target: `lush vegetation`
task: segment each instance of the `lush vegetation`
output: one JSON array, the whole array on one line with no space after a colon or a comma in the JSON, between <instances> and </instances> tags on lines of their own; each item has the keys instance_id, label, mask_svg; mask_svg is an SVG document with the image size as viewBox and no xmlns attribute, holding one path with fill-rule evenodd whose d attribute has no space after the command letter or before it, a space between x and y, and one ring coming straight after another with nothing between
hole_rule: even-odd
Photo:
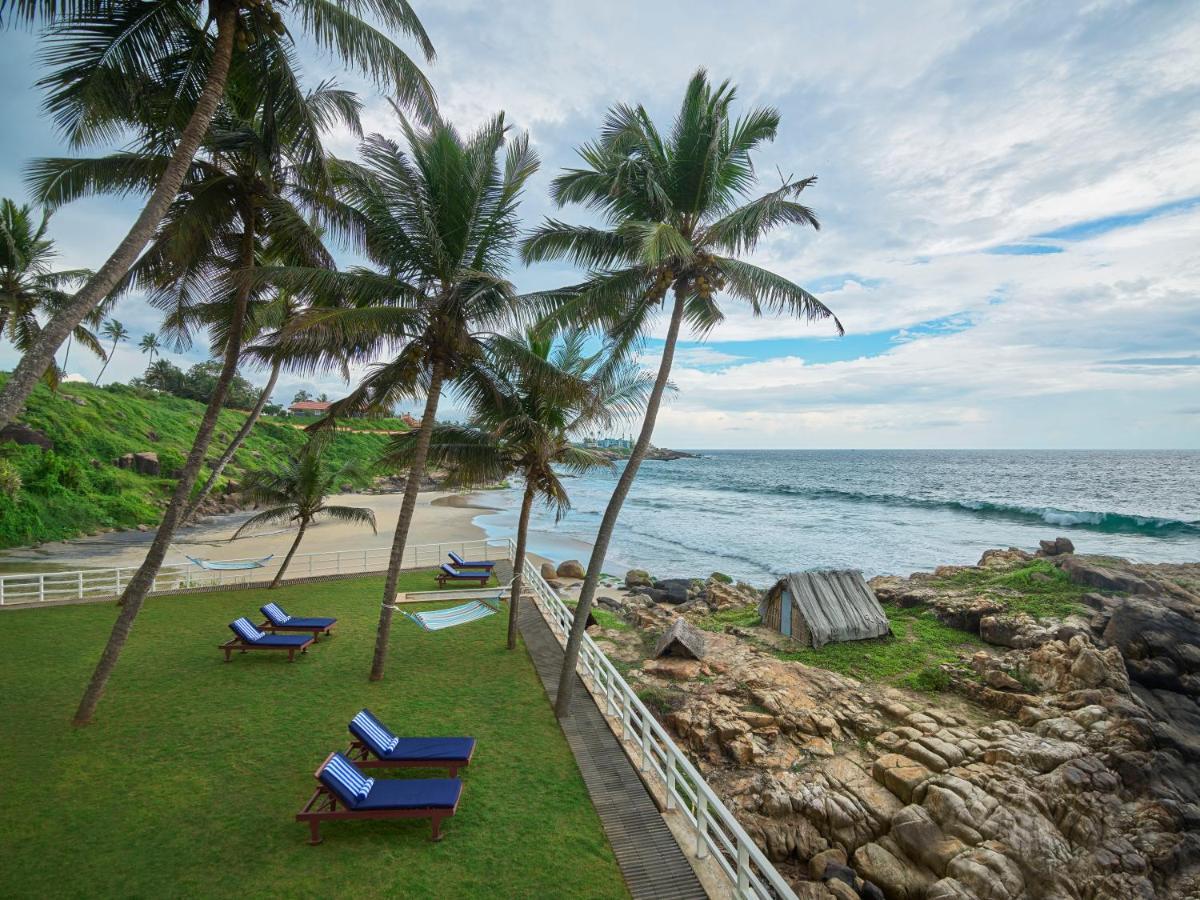
<instances>
[{"instance_id":1,"label":"lush vegetation","mask_svg":"<svg viewBox=\"0 0 1200 900\"><path fill-rule=\"evenodd\" d=\"M7 443L0 447L0 457L19 478L20 486L12 495L0 489L0 546L8 547L73 537L106 528L128 528L157 522L175 479L170 476L182 465L203 411L202 404L165 395L145 395L124 387L97 388L81 384L64 384L56 396L43 386L31 393L23 422L45 433L54 443L53 450ZM255 426L224 475L239 482L250 469L270 468L279 471L300 452L308 436L293 424L263 419ZM325 454L330 466L368 462L380 457L389 437L365 431L361 433L336 432ZM116 467L115 460L128 452L157 452L163 474L155 478ZM215 443L223 445L239 427L245 414L225 409L220 416ZM355 488L368 485L371 475L360 472L348 474L345 483Z\"/></svg>"},{"instance_id":2,"label":"lush vegetation","mask_svg":"<svg viewBox=\"0 0 1200 900\"><path fill-rule=\"evenodd\" d=\"M0 639L0 717L0 754L21 777L9 779L1 816L6 897L180 895L178 894L458 897L498 896L623 897L625 888L572 756L526 654L504 651L504 615L437 633L425 633L403 620L393 633L392 680L382 685L365 683L381 578L148 600L108 692L106 713L85 731L70 728L70 711L112 624L109 604L9 612ZM311 774L330 751L347 747L347 720L365 705L403 734L472 735L479 741L458 814L446 823L444 842L431 844L426 821L329 823L321 847L307 846L307 828L292 819L316 786ZM226 623L272 599L294 614L338 616L336 634L293 663L271 654L245 654L225 665L215 645L229 637ZM432 588L431 574L404 574L401 590ZM438 773L414 770L390 777L430 777Z\"/></svg>"},{"instance_id":3,"label":"lush vegetation","mask_svg":"<svg viewBox=\"0 0 1200 900\"><path fill-rule=\"evenodd\" d=\"M985 569L967 568L936 581L937 586L948 588L966 588L1004 603L1009 611L1026 613L1037 619L1060 618L1087 611L1080 598L1093 589L1075 583L1060 569L1043 559L1037 559L1015 569L994 573Z\"/></svg>"},{"instance_id":4,"label":"lush vegetation","mask_svg":"<svg viewBox=\"0 0 1200 900\"><path fill-rule=\"evenodd\" d=\"M877 683L889 683L917 690L942 691L950 686L941 665L958 663L962 653L985 645L975 636L944 624L928 609L922 607L906 608L884 605L892 630L893 636L878 639L832 643L818 649L803 647L776 653L779 658L824 668L862 680Z\"/></svg>"}]
</instances>

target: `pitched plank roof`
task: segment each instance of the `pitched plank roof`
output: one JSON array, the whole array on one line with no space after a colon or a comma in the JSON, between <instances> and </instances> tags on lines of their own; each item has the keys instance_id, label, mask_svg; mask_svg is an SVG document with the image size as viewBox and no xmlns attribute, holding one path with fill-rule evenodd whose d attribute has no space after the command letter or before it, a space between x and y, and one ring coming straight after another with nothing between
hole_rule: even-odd
<instances>
[{"instance_id":1,"label":"pitched plank roof","mask_svg":"<svg viewBox=\"0 0 1200 900\"><path fill-rule=\"evenodd\" d=\"M818 648L829 642L879 637L890 633L889 622L878 600L860 572L852 570L829 570L790 573L771 590L772 596L785 585L800 612L804 617L812 636L813 646Z\"/></svg>"}]
</instances>

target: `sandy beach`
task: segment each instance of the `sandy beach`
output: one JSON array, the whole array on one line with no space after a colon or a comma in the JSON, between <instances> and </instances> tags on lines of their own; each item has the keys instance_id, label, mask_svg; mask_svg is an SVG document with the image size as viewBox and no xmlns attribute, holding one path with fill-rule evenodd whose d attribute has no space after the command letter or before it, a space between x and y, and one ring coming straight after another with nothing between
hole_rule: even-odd
<instances>
[{"instance_id":1,"label":"sandy beach","mask_svg":"<svg viewBox=\"0 0 1200 900\"><path fill-rule=\"evenodd\" d=\"M127 531L46 544L33 548L18 548L0 553L0 567L9 572L33 572L75 568L135 566L142 562L154 532ZM213 559L247 558L285 553L294 535L294 529L270 527L230 541L232 534L254 511L248 510L205 520L200 524L179 530L166 560L167 564L184 562L184 554ZM391 546L403 496L396 494L344 494L329 498L331 504L368 507L374 510L380 533L372 534L369 528L330 521L317 523L308 530L299 552L321 552ZM409 545L472 540L486 537L484 530L471 523L476 516L496 507L487 505L487 497L434 491L420 493Z\"/></svg>"}]
</instances>

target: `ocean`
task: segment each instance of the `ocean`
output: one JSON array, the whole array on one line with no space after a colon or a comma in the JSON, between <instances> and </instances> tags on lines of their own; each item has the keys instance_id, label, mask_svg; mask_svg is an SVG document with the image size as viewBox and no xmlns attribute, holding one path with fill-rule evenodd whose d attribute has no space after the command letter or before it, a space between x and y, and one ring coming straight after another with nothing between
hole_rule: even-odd
<instances>
[{"instance_id":1,"label":"ocean","mask_svg":"<svg viewBox=\"0 0 1200 900\"><path fill-rule=\"evenodd\" d=\"M699 458L644 462L623 510L604 570L618 576L631 567L647 568L656 576L704 576L716 570L761 586L787 571L829 567L862 569L868 576L930 570L941 564L972 564L987 548L1015 546L1035 550L1039 539L1067 535L1081 553L1114 555L1147 562L1200 561L1200 451L739 451L697 451ZM616 477L614 473L594 473L566 480L573 508L560 523L543 507L534 507L529 550L558 561L573 557L585 561ZM505 508L474 519L492 538L514 535L521 487L517 484L503 492Z\"/></svg>"}]
</instances>

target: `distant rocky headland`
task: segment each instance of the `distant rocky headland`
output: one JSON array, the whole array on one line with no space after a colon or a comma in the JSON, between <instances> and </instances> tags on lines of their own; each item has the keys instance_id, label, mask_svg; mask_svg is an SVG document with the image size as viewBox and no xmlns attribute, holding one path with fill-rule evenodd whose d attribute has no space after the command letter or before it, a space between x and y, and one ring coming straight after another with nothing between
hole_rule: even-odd
<instances>
[{"instance_id":1,"label":"distant rocky headland","mask_svg":"<svg viewBox=\"0 0 1200 900\"><path fill-rule=\"evenodd\" d=\"M1133 898L1200 897L1200 563L1141 565L1116 558L1076 555L1070 541L1060 538L1031 553L1015 548L987 551L975 566L949 566L910 577L877 577L870 583L892 626L892 637L808 648L761 625L761 591L721 576L661 579L637 569L599 593L594 636L803 898ZM577 571L568 564L548 573L569 580Z\"/></svg>"}]
</instances>

